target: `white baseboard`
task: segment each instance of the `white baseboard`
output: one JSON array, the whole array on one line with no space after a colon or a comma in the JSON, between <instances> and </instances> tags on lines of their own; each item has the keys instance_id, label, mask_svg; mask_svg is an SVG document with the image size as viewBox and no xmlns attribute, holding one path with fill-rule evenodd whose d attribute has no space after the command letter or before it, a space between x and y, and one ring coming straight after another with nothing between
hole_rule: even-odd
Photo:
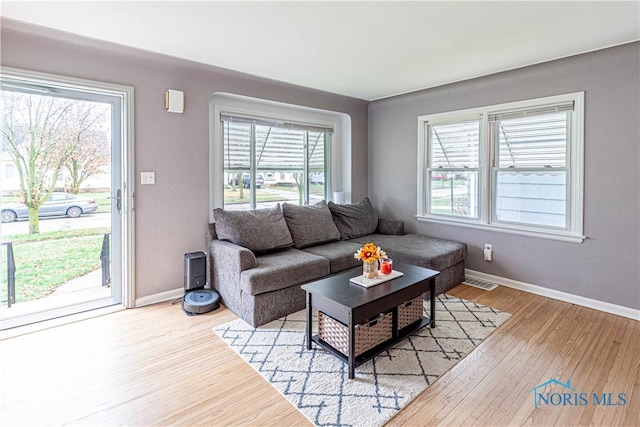
<instances>
[{"instance_id":1,"label":"white baseboard","mask_svg":"<svg viewBox=\"0 0 640 427\"><path fill-rule=\"evenodd\" d=\"M180 298L184 295L184 288L179 288L139 298L135 299L135 307L140 307L153 304L170 300Z\"/></svg>"},{"instance_id":2,"label":"white baseboard","mask_svg":"<svg viewBox=\"0 0 640 427\"><path fill-rule=\"evenodd\" d=\"M470 277L484 280L502 285L511 288L542 296L586 307L638 321L640 321L640 310L592 299L535 285L488 274L468 269L465 269L465 274Z\"/></svg>"}]
</instances>

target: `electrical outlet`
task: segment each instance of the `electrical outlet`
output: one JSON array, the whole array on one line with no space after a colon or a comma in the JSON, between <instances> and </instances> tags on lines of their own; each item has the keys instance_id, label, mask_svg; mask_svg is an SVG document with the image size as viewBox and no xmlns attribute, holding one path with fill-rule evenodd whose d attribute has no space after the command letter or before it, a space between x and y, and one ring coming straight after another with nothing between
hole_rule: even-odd
<instances>
[{"instance_id":1,"label":"electrical outlet","mask_svg":"<svg viewBox=\"0 0 640 427\"><path fill-rule=\"evenodd\" d=\"M155 172L141 172L141 184L146 185L155 184Z\"/></svg>"},{"instance_id":2,"label":"electrical outlet","mask_svg":"<svg viewBox=\"0 0 640 427\"><path fill-rule=\"evenodd\" d=\"M492 261L492 245L490 244L485 244L484 249L484 260L488 261Z\"/></svg>"}]
</instances>

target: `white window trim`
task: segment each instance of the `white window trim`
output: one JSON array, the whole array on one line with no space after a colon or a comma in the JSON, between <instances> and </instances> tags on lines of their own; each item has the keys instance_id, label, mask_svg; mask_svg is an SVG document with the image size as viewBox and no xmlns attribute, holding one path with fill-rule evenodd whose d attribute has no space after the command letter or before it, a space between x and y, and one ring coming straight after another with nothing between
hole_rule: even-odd
<instances>
[{"instance_id":1,"label":"white window trim","mask_svg":"<svg viewBox=\"0 0 640 427\"><path fill-rule=\"evenodd\" d=\"M351 202L351 119L348 114L267 100L220 92L216 92L210 96L209 104L210 108L210 126L209 165L210 203L209 216L210 222L214 222L213 215L213 209L223 207L224 201L223 186L224 154L223 150L224 145L220 115L227 114L247 115L255 117L265 117L287 121L333 128L330 147L328 151L328 172L325 176L330 201L334 193L344 193L346 203Z\"/></svg>"},{"instance_id":2,"label":"white window trim","mask_svg":"<svg viewBox=\"0 0 640 427\"><path fill-rule=\"evenodd\" d=\"M479 229L533 237L580 243L586 238L583 234L584 188L584 91L566 94L448 112L418 116L418 154L417 211L416 218L421 221ZM491 161L494 148L490 146L488 118L489 114L497 111L522 109L540 105L559 103L566 101L574 101L574 113L571 121L570 170L569 181L571 188L568 204L570 226L569 230L557 230L532 226L492 222L491 218L492 202L492 174ZM479 203L479 219L429 214L427 210L427 179L426 125L467 119L481 116L480 128Z\"/></svg>"}]
</instances>

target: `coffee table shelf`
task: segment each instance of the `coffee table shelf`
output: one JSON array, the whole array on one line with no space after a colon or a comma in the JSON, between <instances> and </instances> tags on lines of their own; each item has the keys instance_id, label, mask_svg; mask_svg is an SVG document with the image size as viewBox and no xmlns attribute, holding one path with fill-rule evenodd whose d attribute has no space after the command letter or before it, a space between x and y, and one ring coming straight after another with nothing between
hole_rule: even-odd
<instances>
[{"instance_id":1,"label":"coffee table shelf","mask_svg":"<svg viewBox=\"0 0 640 427\"><path fill-rule=\"evenodd\" d=\"M395 338L392 338L356 356L354 362L354 369L372 359L376 356L394 345L409 335L430 324L430 317L423 317L422 319L402 329ZM334 348L332 345L321 339L316 334L312 336L312 341L346 363L349 363L349 357L340 351ZM350 376L349 378L354 378L354 376Z\"/></svg>"},{"instance_id":2,"label":"coffee table shelf","mask_svg":"<svg viewBox=\"0 0 640 427\"><path fill-rule=\"evenodd\" d=\"M365 288L348 281L361 268L356 268L330 277L303 285L302 289L307 292L307 328L306 333L307 349L311 349L314 342L348 364L349 378L353 380L356 368L412 333L428 325L435 328L435 279L440 272L406 264L395 264L396 269L405 273L401 277L370 288ZM392 311L392 334L389 339L355 356L355 326L364 323L368 319L389 311ZM344 354L329 343L312 334L312 311L314 307L347 327L349 344L348 354ZM430 315L421 318L398 331L398 306L423 294L428 291L430 295Z\"/></svg>"}]
</instances>

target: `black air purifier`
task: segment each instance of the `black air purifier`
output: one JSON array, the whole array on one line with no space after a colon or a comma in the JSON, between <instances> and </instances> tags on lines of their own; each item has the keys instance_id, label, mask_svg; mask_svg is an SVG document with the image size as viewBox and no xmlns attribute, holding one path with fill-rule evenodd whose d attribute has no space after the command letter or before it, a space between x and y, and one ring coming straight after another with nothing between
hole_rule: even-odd
<instances>
[{"instance_id":1,"label":"black air purifier","mask_svg":"<svg viewBox=\"0 0 640 427\"><path fill-rule=\"evenodd\" d=\"M209 312L219 308L220 304L219 302L220 298L216 291L209 289L205 289L206 281L206 264L207 258L205 252L194 252L185 254L184 259L184 288L185 292L182 307L185 312L193 314L199 314Z\"/></svg>"}]
</instances>

